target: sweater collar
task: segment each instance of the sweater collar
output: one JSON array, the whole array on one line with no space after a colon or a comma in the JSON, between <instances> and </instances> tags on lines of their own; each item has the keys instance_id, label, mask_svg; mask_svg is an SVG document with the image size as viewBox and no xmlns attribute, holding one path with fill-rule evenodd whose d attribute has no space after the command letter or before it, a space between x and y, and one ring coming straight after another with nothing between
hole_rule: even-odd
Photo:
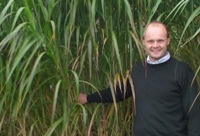
<instances>
[{"instance_id":1,"label":"sweater collar","mask_svg":"<svg viewBox=\"0 0 200 136\"><path fill-rule=\"evenodd\" d=\"M151 61L149 56L147 56L147 63L149 64L153 64L154 65L163 63L170 59L170 53L168 52L165 53L167 54L158 60L154 62Z\"/></svg>"}]
</instances>

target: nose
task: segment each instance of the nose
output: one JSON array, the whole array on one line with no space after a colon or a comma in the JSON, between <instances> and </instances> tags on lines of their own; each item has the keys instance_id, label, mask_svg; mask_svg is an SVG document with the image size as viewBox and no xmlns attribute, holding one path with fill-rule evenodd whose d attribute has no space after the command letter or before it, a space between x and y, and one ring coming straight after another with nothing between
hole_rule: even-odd
<instances>
[{"instance_id":1,"label":"nose","mask_svg":"<svg viewBox=\"0 0 200 136\"><path fill-rule=\"evenodd\" d=\"M155 41L152 46L155 48L156 48L160 45L157 44L159 43Z\"/></svg>"}]
</instances>

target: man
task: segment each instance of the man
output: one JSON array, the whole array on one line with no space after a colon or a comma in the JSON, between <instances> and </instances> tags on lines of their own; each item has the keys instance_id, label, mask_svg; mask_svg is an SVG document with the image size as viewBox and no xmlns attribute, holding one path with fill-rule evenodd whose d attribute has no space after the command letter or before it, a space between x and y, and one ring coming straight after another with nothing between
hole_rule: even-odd
<instances>
[{"instance_id":1,"label":"man","mask_svg":"<svg viewBox=\"0 0 200 136\"><path fill-rule=\"evenodd\" d=\"M147 63L145 66L141 63L136 63L131 71L131 76L133 79L134 88L136 97L136 115L134 119L133 132L133 136L200 136L200 103L198 98L198 93L197 84L195 80L193 82L194 74L187 64L178 60L174 58L170 57L170 53L167 50L167 48L170 43L170 39L167 28L163 23L157 21L153 21L145 29L142 41L145 47L148 56L146 61ZM79 96L79 103L84 104L90 102L112 102L112 96L110 88L100 91L100 93L94 93L89 95L81 93ZM130 81L128 80L126 90L121 90L118 86L115 94L116 96L116 101L120 101L132 96Z\"/></svg>"}]
</instances>

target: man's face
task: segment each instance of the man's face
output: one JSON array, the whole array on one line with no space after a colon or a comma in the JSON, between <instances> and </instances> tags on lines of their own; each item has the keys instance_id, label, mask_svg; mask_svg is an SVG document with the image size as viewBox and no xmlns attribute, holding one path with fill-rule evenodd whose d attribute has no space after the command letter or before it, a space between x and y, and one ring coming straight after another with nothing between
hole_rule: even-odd
<instances>
[{"instance_id":1,"label":"man's face","mask_svg":"<svg viewBox=\"0 0 200 136\"><path fill-rule=\"evenodd\" d=\"M168 46L170 42L170 38L168 37L167 36L167 32L164 26L160 24L150 24L147 28L144 34L143 40L142 41L145 47L146 51L149 56L151 61L155 62L155 61L160 59L161 58L165 55L167 50L167 46Z\"/></svg>"}]
</instances>

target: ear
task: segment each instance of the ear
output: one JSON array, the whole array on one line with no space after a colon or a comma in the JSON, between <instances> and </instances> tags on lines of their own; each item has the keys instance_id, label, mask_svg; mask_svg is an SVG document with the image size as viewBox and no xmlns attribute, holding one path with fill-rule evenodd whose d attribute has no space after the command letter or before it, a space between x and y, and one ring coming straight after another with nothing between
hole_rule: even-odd
<instances>
[{"instance_id":1,"label":"ear","mask_svg":"<svg viewBox=\"0 0 200 136\"><path fill-rule=\"evenodd\" d=\"M167 39L167 45L169 45L171 40L170 37Z\"/></svg>"},{"instance_id":2,"label":"ear","mask_svg":"<svg viewBox=\"0 0 200 136\"><path fill-rule=\"evenodd\" d=\"M142 40L143 45L145 45L144 42L145 44L145 39L143 35Z\"/></svg>"}]
</instances>

